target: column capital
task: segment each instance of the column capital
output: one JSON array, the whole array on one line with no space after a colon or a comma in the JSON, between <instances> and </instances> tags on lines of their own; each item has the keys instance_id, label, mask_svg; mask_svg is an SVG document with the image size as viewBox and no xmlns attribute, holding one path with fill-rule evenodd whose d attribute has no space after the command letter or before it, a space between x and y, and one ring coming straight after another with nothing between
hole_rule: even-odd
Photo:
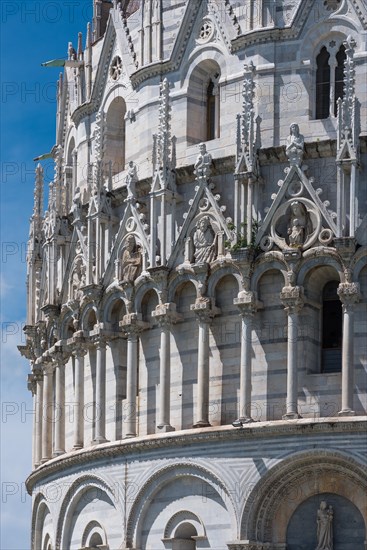
<instances>
[{"instance_id":1,"label":"column capital","mask_svg":"<svg viewBox=\"0 0 367 550\"><path fill-rule=\"evenodd\" d=\"M359 283L351 282L353 283L340 283L338 287L337 292L342 303L344 307L348 308L353 307L355 303L359 301L361 297L360 291L360 287Z\"/></svg>"},{"instance_id":2,"label":"column capital","mask_svg":"<svg viewBox=\"0 0 367 550\"><path fill-rule=\"evenodd\" d=\"M141 315L136 313L131 313L124 315L123 319L119 323L119 325L123 330L128 337L137 337L139 333L149 328L150 328L150 324L142 321L141 319Z\"/></svg>"},{"instance_id":3,"label":"column capital","mask_svg":"<svg viewBox=\"0 0 367 550\"><path fill-rule=\"evenodd\" d=\"M212 306L211 300L208 298L202 298L197 299L195 303L190 305L190 310L195 312L197 316L199 321L206 323L211 323L212 319L221 312L219 308Z\"/></svg>"},{"instance_id":4,"label":"column capital","mask_svg":"<svg viewBox=\"0 0 367 550\"><path fill-rule=\"evenodd\" d=\"M250 291L241 291L238 295L238 297L233 300L234 305L238 307L242 316L253 316L256 311L257 311L258 307L257 293Z\"/></svg>"},{"instance_id":5,"label":"column capital","mask_svg":"<svg viewBox=\"0 0 367 550\"><path fill-rule=\"evenodd\" d=\"M151 314L154 319L156 319L161 327L165 326L169 326L182 320L183 319L182 315L178 314L176 311L176 303L164 303L156 306L155 310Z\"/></svg>"},{"instance_id":6,"label":"column capital","mask_svg":"<svg viewBox=\"0 0 367 550\"><path fill-rule=\"evenodd\" d=\"M73 345L72 352L71 352L74 357L84 357L88 352L88 348L86 343L78 342Z\"/></svg>"},{"instance_id":7,"label":"column capital","mask_svg":"<svg viewBox=\"0 0 367 550\"><path fill-rule=\"evenodd\" d=\"M36 391L36 386L37 380L35 374L31 373L32 374L28 374L27 379L27 388L32 394L33 397L37 392Z\"/></svg>"},{"instance_id":8,"label":"column capital","mask_svg":"<svg viewBox=\"0 0 367 550\"><path fill-rule=\"evenodd\" d=\"M287 314L298 313L302 308L304 304L304 291L303 287L299 286L284 286L280 294L280 298L286 310Z\"/></svg>"}]
</instances>

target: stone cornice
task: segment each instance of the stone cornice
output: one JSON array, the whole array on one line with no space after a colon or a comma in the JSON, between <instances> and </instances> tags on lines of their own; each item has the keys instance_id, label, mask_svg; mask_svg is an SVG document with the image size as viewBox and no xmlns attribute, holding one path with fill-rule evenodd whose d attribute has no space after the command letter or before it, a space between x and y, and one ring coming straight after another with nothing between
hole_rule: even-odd
<instances>
[{"instance_id":1,"label":"stone cornice","mask_svg":"<svg viewBox=\"0 0 367 550\"><path fill-rule=\"evenodd\" d=\"M185 448L189 445L211 444L224 442L244 440L252 440L284 436L292 437L316 434L357 433L367 433L367 416L360 417L356 416L347 418L339 417L322 418L318 420L304 419L269 421L246 424L241 428L235 428L231 426L211 427L158 434L111 442L70 452L52 459L39 467L31 473L26 481L27 489L30 495L36 483L40 483L50 475L62 475L69 469L82 465L87 465L93 462L100 461L125 455L179 447Z\"/></svg>"}]
</instances>

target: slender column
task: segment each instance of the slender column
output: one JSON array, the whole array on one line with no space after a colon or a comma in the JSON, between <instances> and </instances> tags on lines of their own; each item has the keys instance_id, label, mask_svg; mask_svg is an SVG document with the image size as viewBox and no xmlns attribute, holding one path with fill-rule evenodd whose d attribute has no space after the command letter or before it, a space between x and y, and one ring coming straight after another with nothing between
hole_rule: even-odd
<instances>
[{"instance_id":1,"label":"slender column","mask_svg":"<svg viewBox=\"0 0 367 550\"><path fill-rule=\"evenodd\" d=\"M341 161L337 162L337 237L342 237L344 233L345 220L344 201L344 173Z\"/></svg>"},{"instance_id":2,"label":"slender column","mask_svg":"<svg viewBox=\"0 0 367 550\"><path fill-rule=\"evenodd\" d=\"M287 388L286 413L282 418L289 419L299 418L298 409L298 323L299 312L303 306L303 287L296 287L288 286L283 288L280 296L286 311L288 319L288 331L287 354Z\"/></svg>"},{"instance_id":3,"label":"slender column","mask_svg":"<svg viewBox=\"0 0 367 550\"><path fill-rule=\"evenodd\" d=\"M252 216L253 194L253 179L249 176L247 187L248 187L247 202L247 222L246 233L247 243L249 247L252 239Z\"/></svg>"},{"instance_id":4,"label":"slender column","mask_svg":"<svg viewBox=\"0 0 367 550\"><path fill-rule=\"evenodd\" d=\"M178 321L180 317L176 312L176 305L173 303L159 304L152 313L152 316L157 319L161 328L160 357L160 374L159 397L158 429L164 432L175 431L171 425L170 420L170 377L171 379L170 350L171 324Z\"/></svg>"},{"instance_id":5,"label":"slender column","mask_svg":"<svg viewBox=\"0 0 367 550\"><path fill-rule=\"evenodd\" d=\"M36 383L36 401L35 430L35 445L34 462L34 466L37 467L41 464L42 454L42 436L43 414L43 372L39 369L35 375Z\"/></svg>"},{"instance_id":6,"label":"slender column","mask_svg":"<svg viewBox=\"0 0 367 550\"><path fill-rule=\"evenodd\" d=\"M354 377L354 309L355 305L360 299L359 283L341 283L338 288L338 294L342 302L343 310L343 331L342 354L342 393L341 397L342 405L342 409L338 414L341 416L353 416L355 413L353 409Z\"/></svg>"},{"instance_id":7,"label":"slender column","mask_svg":"<svg viewBox=\"0 0 367 550\"><path fill-rule=\"evenodd\" d=\"M36 449L36 418L37 396L37 392L36 376L33 371L32 374L28 374L28 381L27 386L29 391L31 391L33 400L33 405L34 417L32 435L32 465L34 469L36 461L35 459Z\"/></svg>"},{"instance_id":8,"label":"slender column","mask_svg":"<svg viewBox=\"0 0 367 550\"><path fill-rule=\"evenodd\" d=\"M65 364L58 360L55 369L55 394L54 417L54 425L55 435L53 456L57 456L63 454L65 451L65 370L64 372Z\"/></svg>"},{"instance_id":9,"label":"slender column","mask_svg":"<svg viewBox=\"0 0 367 550\"><path fill-rule=\"evenodd\" d=\"M106 342L103 337L99 337L96 343L96 350L97 354L96 363L96 386L95 409L95 436L93 442L95 444L100 444L106 442L107 440L105 436L106 422Z\"/></svg>"},{"instance_id":10,"label":"slender column","mask_svg":"<svg viewBox=\"0 0 367 550\"><path fill-rule=\"evenodd\" d=\"M240 310L242 319L241 349L240 370L240 384L239 407L239 416L237 421L242 422L251 422L251 400L252 378L252 331L253 317L256 310L256 295L252 292L242 291L233 303L238 306Z\"/></svg>"},{"instance_id":11,"label":"slender column","mask_svg":"<svg viewBox=\"0 0 367 550\"><path fill-rule=\"evenodd\" d=\"M357 213L356 202L356 195L357 197L356 188L356 162L352 162L351 168L350 185L350 221L349 236L353 237L355 236L356 222Z\"/></svg>"},{"instance_id":12,"label":"slender column","mask_svg":"<svg viewBox=\"0 0 367 550\"><path fill-rule=\"evenodd\" d=\"M74 390L75 406L74 444L74 449L79 449L84 447L84 419L83 415L84 409L84 358L87 352L84 346L81 345L77 345L73 353L75 357L75 386Z\"/></svg>"},{"instance_id":13,"label":"slender column","mask_svg":"<svg viewBox=\"0 0 367 550\"><path fill-rule=\"evenodd\" d=\"M42 454L41 463L48 461L52 455L52 446L53 424L53 404L52 400L53 392L53 369L52 364L46 364L43 369L43 400L42 423Z\"/></svg>"},{"instance_id":14,"label":"slender column","mask_svg":"<svg viewBox=\"0 0 367 550\"><path fill-rule=\"evenodd\" d=\"M211 308L209 301L202 301L198 300L195 304L191 305L191 309L197 314L198 320L198 349L197 394L196 399L197 405L195 414L197 419L193 427L203 427L210 426L209 419L209 326L215 313Z\"/></svg>"},{"instance_id":15,"label":"slender column","mask_svg":"<svg viewBox=\"0 0 367 550\"><path fill-rule=\"evenodd\" d=\"M334 110L335 104L335 73L336 67L337 65L335 56L330 56L329 62L330 70L330 98L329 113L331 117L335 118Z\"/></svg>"},{"instance_id":16,"label":"slender column","mask_svg":"<svg viewBox=\"0 0 367 550\"><path fill-rule=\"evenodd\" d=\"M138 390L138 386L137 382L138 378L138 355L139 333L150 325L141 321L136 313L126 314L120 324L127 336L127 365L126 412L125 416L126 420L126 427L125 438L137 437L137 420L136 399Z\"/></svg>"}]
</instances>

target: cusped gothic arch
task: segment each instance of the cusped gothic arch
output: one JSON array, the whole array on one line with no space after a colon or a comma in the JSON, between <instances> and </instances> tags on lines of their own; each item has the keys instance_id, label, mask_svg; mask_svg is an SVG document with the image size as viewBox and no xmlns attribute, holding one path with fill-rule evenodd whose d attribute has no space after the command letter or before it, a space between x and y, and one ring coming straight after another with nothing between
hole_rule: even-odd
<instances>
[{"instance_id":1,"label":"cusped gothic arch","mask_svg":"<svg viewBox=\"0 0 367 550\"><path fill-rule=\"evenodd\" d=\"M334 492L352 501L366 519L367 505L364 497L367 487L367 475L366 465L357 459L339 451L331 451L313 450L296 453L291 453L267 472L254 487L246 500L241 517L240 535L242 539L258 540L264 543L269 542L283 544L286 539L286 531L289 520L299 504L311 496L319 493Z\"/></svg>"},{"instance_id":2,"label":"cusped gothic arch","mask_svg":"<svg viewBox=\"0 0 367 550\"><path fill-rule=\"evenodd\" d=\"M110 487L108 483L101 478L93 475L85 475L78 478L71 486L65 495L60 510L56 532L56 550L62 550L67 547L66 543L67 539L70 535L70 527L72 524L71 519L76 506L85 493L90 490L95 490L100 491L105 494L118 513L121 518L123 517L123 512L121 508L121 503L119 497Z\"/></svg>"},{"instance_id":3,"label":"cusped gothic arch","mask_svg":"<svg viewBox=\"0 0 367 550\"><path fill-rule=\"evenodd\" d=\"M181 463L179 464L171 464L163 468L158 469L154 474L147 479L136 496L128 517L126 533L126 547L134 547L139 529L143 522L147 510L152 500L159 491L166 485L176 479L184 477L197 478L209 484L215 492L221 495L225 495L225 501L228 506L228 512L232 520L234 530L237 524L238 518L235 504L232 493L228 492L225 484L219 477L208 469L196 464L188 463Z\"/></svg>"}]
</instances>

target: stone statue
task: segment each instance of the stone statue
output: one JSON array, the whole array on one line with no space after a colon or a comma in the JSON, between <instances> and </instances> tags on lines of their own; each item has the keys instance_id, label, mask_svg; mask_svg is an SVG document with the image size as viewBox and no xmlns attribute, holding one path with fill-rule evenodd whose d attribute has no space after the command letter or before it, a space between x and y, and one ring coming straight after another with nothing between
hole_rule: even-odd
<instances>
[{"instance_id":1,"label":"stone statue","mask_svg":"<svg viewBox=\"0 0 367 550\"><path fill-rule=\"evenodd\" d=\"M299 132L299 128L298 124L292 123L290 126L290 133L287 139L286 150L286 154L288 158L291 165L300 166L302 162L304 151L304 136Z\"/></svg>"},{"instance_id":2,"label":"stone statue","mask_svg":"<svg viewBox=\"0 0 367 550\"><path fill-rule=\"evenodd\" d=\"M121 267L122 279L123 282L133 282L140 275L142 267L142 256L140 246L137 245L134 235L130 234L126 240L126 245L122 257L122 263Z\"/></svg>"},{"instance_id":3,"label":"stone statue","mask_svg":"<svg viewBox=\"0 0 367 550\"><path fill-rule=\"evenodd\" d=\"M326 501L321 501L319 510L317 512L317 540L318 544L315 550L333 550L333 530L332 526L333 518L333 511L332 506L327 507Z\"/></svg>"},{"instance_id":4,"label":"stone statue","mask_svg":"<svg viewBox=\"0 0 367 550\"><path fill-rule=\"evenodd\" d=\"M77 186L74 193L73 202L71 210L71 214L73 215L74 221L80 220L81 214L81 207L82 209L81 200L81 194L79 186Z\"/></svg>"},{"instance_id":5,"label":"stone statue","mask_svg":"<svg viewBox=\"0 0 367 550\"><path fill-rule=\"evenodd\" d=\"M300 248L305 242L309 234L312 233L312 226L311 221L309 215L305 206L302 202L298 201L293 201L291 204L291 210L290 219L288 227L289 242L290 248Z\"/></svg>"},{"instance_id":6,"label":"stone statue","mask_svg":"<svg viewBox=\"0 0 367 550\"><path fill-rule=\"evenodd\" d=\"M200 143L199 148L200 152L197 158L194 166L197 177L205 177L210 175L210 169L212 162L212 158L211 154L207 152L205 143Z\"/></svg>"},{"instance_id":7,"label":"stone statue","mask_svg":"<svg viewBox=\"0 0 367 550\"><path fill-rule=\"evenodd\" d=\"M216 241L214 232L208 216L203 216L198 222L196 226L196 230L193 236L194 252L194 259L197 264L214 261L216 254Z\"/></svg>"},{"instance_id":8,"label":"stone statue","mask_svg":"<svg viewBox=\"0 0 367 550\"><path fill-rule=\"evenodd\" d=\"M137 169L136 165L133 161L129 161L128 166L128 173L126 177L126 184L128 193L127 200L132 199L136 197L136 190L135 186L138 178L137 175Z\"/></svg>"}]
</instances>

